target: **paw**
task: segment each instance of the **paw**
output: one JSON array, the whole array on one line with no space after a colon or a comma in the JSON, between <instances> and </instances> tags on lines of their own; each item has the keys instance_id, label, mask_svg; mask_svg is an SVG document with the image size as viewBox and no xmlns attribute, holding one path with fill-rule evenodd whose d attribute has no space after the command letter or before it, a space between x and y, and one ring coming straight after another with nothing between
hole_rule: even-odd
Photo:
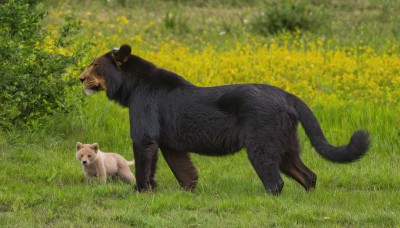
<instances>
[{"instance_id":1,"label":"paw","mask_svg":"<svg viewBox=\"0 0 400 228\"><path fill-rule=\"evenodd\" d=\"M151 188L151 190L155 190L157 186L157 184L155 180L153 179L152 178L149 182L149 184Z\"/></svg>"},{"instance_id":2,"label":"paw","mask_svg":"<svg viewBox=\"0 0 400 228\"><path fill-rule=\"evenodd\" d=\"M149 186L147 185L141 186L137 184L136 183L133 187L134 190L138 192L146 192L150 190Z\"/></svg>"},{"instance_id":3,"label":"paw","mask_svg":"<svg viewBox=\"0 0 400 228\"><path fill-rule=\"evenodd\" d=\"M135 191L142 192L150 192L155 190L157 185L155 180L152 180L150 181L144 185L141 185L136 183L133 187Z\"/></svg>"},{"instance_id":4,"label":"paw","mask_svg":"<svg viewBox=\"0 0 400 228\"><path fill-rule=\"evenodd\" d=\"M184 183L180 183L180 186L186 191L194 191L195 187L196 189L197 181L193 181L193 182Z\"/></svg>"},{"instance_id":5,"label":"paw","mask_svg":"<svg viewBox=\"0 0 400 228\"><path fill-rule=\"evenodd\" d=\"M267 192L275 196L278 196L281 192L283 188L284 184L284 182L282 181L278 181L278 183L277 183L271 188L267 188Z\"/></svg>"}]
</instances>

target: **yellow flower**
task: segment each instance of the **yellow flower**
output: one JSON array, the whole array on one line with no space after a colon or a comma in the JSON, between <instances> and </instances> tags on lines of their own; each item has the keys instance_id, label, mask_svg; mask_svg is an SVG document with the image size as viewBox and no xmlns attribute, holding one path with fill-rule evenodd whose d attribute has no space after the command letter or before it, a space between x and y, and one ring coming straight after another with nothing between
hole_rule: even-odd
<instances>
[{"instance_id":1,"label":"yellow flower","mask_svg":"<svg viewBox=\"0 0 400 228\"><path fill-rule=\"evenodd\" d=\"M129 22L129 21L125 16L121 16L117 18L117 21L123 25L127 25Z\"/></svg>"},{"instance_id":2,"label":"yellow flower","mask_svg":"<svg viewBox=\"0 0 400 228\"><path fill-rule=\"evenodd\" d=\"M187 46L176 41L168 39L163 43L144 48L146 44L145 38L138 35L132 35L127 39L116 34L102 37L114 45L119 45L123 43L131 43L134 54L149 60L159 66L175 72L198 86L213 86L237 83L260 83L273 85L286 90L298 96L311 106L321 105L338 107L348 105L364 103L385 103L398 104L400 95L400 57L393 52L399 47L394 44L388 43L394 47L387 47L388 52L380 53L376 52L362 42L355 47L343 49L329 48L330 41L321 39L316 42L307 42L300 39L291 43L289 35L274 38L265 43L260 43L253 39L246 44L238 43L230 50L219 50L217 46L207 45L200 50L194 50ZM98 55L99 50L95 47L91 56ZM127 18L121 17L117 19L121 24ZM147 26L152 26L155 22L148 22ZM201 41L201 36L195 39Z\"/></svg>"}]
</instances>

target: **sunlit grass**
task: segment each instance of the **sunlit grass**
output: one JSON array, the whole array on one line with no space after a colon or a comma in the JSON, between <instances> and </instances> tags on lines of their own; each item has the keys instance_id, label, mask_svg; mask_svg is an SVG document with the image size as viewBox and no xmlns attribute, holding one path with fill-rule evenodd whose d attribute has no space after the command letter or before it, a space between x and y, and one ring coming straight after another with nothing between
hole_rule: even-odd
<instances>
[{"instance_id":1,"label":"sunlit grass","mask_svg":"<svg viewBox=\"0 0 400 228\"><path fill-rule=\"evenodd\" d=\"M361 225L382 226L394 226L398 224L399 200L397 191L400 187L399 182L399 160L397 143L399 120L396 115L398 108L382 110L371 104L346 106L340 109L321 106L314 110L329 141L336 145L346 144L352 132L357 129L366 129L372 134L372 146L368 154L357 163L345 165L333 164L322 159L311 147L308 139L300 129L303 161L318 175L317 189L307 194L302 187L294 181L285 177L285 186L280 197L273 197L267 194L247 158L245 151L229 157L217 158L194 155L192 157L200 175L198 187L192 194L182 190L160 154L157 174L158 188L155 193L135 193L131 186L118 181L105 185L95 184L84 184L81 166L75 159L74 145L77 140L87 142L98 142L105 151L114 151L122 154L127 158L132 158L131 143L129 137L128 111L107 100L103 93L89 98L87 106L72 116L49 123L49 133L28 139L29 135L13 135L14 141L2 142L0 166L3 170L0 181L8 184L0 186L0 224L26 226L30 224L58 226L92 225L145 226L164 226L168 227L185 226L266 226L270 225L287 226L357 226Z\"/></svg>"}]
</instances>

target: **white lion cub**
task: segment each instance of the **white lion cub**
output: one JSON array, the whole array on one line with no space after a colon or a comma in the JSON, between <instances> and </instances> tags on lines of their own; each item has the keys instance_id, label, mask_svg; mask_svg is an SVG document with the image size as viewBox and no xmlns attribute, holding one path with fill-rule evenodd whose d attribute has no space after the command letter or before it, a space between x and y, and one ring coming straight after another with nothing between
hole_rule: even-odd
<instances>
[{"instance_id":1,"label":"white lion cub","mask_svg":"<svg viewBox=\"0 0 400 228\"><path fill-rule=\"evenodd\" d=\"M83 144L77 141L76 148L76 156L77 160L81 162L86 180L89 181L92 177L96 176L101 182L106 183L107 176L116 177L120 177L124 181L130 183L135 179L129 167L135 164L134 161L128 161L118 154L114 153L109 153L101 152L97 143L91 144Z\"/></svg>"}]
</instances>

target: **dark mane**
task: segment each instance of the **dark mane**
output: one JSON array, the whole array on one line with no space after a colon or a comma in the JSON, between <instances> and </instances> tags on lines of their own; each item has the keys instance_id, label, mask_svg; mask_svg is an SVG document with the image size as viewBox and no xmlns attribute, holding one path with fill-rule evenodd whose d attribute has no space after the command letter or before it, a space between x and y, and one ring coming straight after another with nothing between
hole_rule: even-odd
<instances>
[{"instance_id":1,"label":"dark mane","mask_svg":"<svg viewBox=\"0 0 400 228\"><path fill-rule=\"evenodd\" d=\"M149 83L154 89L165 89L172 90L182 86L186 86L193 85L182 77L174 73L161 68L157 68L157 69L147 76L143 78L143 79L145 83Z\"/></svg>"},{"instance_id":2,"label":"dark mane","mask_svg":"<svg viewBox=\"0 0 400 228\"><path fill-rule=\"evenodd\" d=\"M124 106L128 106L132 93L137 85L140 84L146 85L151 91L162 90L172 90L184 86L191 86L192 84L177 74L158 67L152 63L141 58L135 55L131 55L128 59L126 63L119 67L121 73L113 73L109 75L108 82L107 96L111 99L114 100ZM112 59L111 52L106 55L106 56Z\"/></svg>"}]
</instances>

